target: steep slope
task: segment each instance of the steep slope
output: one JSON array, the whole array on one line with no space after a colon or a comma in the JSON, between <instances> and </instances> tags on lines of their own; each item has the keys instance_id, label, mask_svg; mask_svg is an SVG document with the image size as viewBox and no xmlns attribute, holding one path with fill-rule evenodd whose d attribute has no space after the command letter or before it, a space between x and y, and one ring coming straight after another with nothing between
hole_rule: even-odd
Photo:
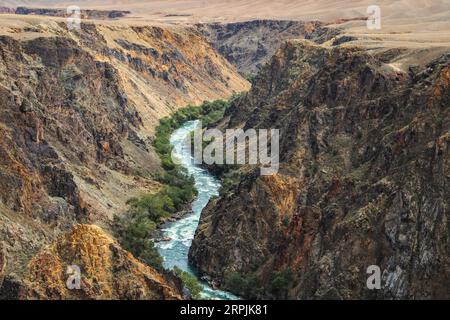
<instances>
[{"instance_id":1,"label":"steep slope","mask_svg":"<svg viewBox=\"0 0 450 320\"><path fill-rule=\"evenodd\" d=\"M247 88L248 84L207 42L194 31L180 27L163 27L159 26L133 27L121 25L82 24L81 30L68 30L66 24L49 18L43 22L33 16L1 24L0 35L0 159L0 248L7 263L0 271L6 288L19 286L26 269L27 261L43 246L54 240L60 233L68 231L76 223L94 223L107 228L114 214L124 213L127 199L137 195L157 191L160 186L151 176L161 170L159 160L152 146L155 126L160 118L185 105L211 99L224 98Z\"/></svg>"},{"instance_id":2,"label":"steep slope","mask_svg":"<svg viewBox=\"0 0 450 320\"><path fill-rule=\"evenodd\" d=\"M162 274L154 269L139 262L129 253L125 251L108 235L97 226L87 225L76 225L71 232L59 238L55 243L39 252L29 263L29 271L25 280L25 286L19 294L22 299L111 299L153 300L182 299L181 283L174 277L169 274ZM67 272L67 267L74 265L80 268L80 289L68 289L67 282L70 276Z\"/></svg>"},{"instance_id":3,"label":"steep slope","mask_svg":"<svg viewBox=\"0 0 450 320\"><path fill-rule=\"evenodd\" d=\"M290 41L284 45L258 75L250 92L234 104L221 126L231 128L278 128L281 132L279 173L271 176L260 176L259 171L245 166L242 181L210 204L203 213L190 253L190 261L199 271L216 279L234 279L236 293L251 297L308 299L403 298L449 298L450 273L449 166L450 88L450 53L423 65L408 65L409 60L424 51L388 50L371 53L359 47L342 47L328 48L305 41ZM382 289L371 291L366 288L367 267L378 264L382 272Z\"/></svg>"},{"instance_id":4,"label":"steep slope","mask_svg":"<svg viewBox=\"0 0 450 320\"><path fill-rule=\"evenodd\" d=\"M320 43L324 42L331 39L340 32L336 29L332 29L325 27L323 23L317 21L311 22L272 20L255 20L246 22L230 23L198 24L197 28L229 62L236 66L240 73L244 75L254 75L261 69L263 65L269 61L276 51L286 40L293 39L312 39Z\"/></svg>"}]
</instances>

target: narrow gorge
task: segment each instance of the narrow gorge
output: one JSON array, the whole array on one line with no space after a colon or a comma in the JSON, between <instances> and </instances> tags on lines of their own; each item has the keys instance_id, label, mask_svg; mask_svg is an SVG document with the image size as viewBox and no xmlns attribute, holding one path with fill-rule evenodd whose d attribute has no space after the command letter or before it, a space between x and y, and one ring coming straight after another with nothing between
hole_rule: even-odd
<instances>
[{"instance_id":1,"label":"narrow gorge","mask_svg":"<svg viewBox=\"0 0 450 320\"><path fill-rule=\"evenodd\" d=\"M226 22L120 21L132 11L83 11L86 16L79 29L69 29L62 10L47 12L34 9L19 17L8 12L0 23L0 299L66 299L149 300L217 299L448 299L450 283L449 151L450 133L450 47L443 42L428 43L410 40L408 35L393 32L374 36L359 29L349 33L349 26L366 22L364 17L308 22L277 19ZM261 175L259 165L193 165L189 141L200 120L208 129L279 129L280 166L277 174ZM382 273L382 290L367 290L367 266L378 266ZM79 267L81 274L80 290L71 290L67 284L68 275ZM191 17L166 14L165 18Z\"/></svg>"}]
</instances>

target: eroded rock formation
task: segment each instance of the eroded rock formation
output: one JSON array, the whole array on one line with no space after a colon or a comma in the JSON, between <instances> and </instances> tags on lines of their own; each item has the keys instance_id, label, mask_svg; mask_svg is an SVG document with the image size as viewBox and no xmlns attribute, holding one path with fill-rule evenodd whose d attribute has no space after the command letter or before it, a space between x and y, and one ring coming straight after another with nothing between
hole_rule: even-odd
<instances>
[{"instance_id":1,"label":"eroded rock formation","mask_svg":"<svg viewBox=\"0 0 450 320\"><path fill-rule=\"evenodd\" d=\"M76 225L71 232L57 239L55 243L39 252L29 263L29 270L26 276L24 287L19 294L21 299L95 299L170 300L182 298L182 286L179 280L169 274L164 274L138 261L128 252L124 250L108 235L97 226L89 225ZM79 272L80 282L78 289L74 278L73 286L68 286L71 280L70 276L78 276L73 270L67 269L75 265Z\"/></svg>"},{"instance_id":2,"label":"eroded rock formation","mask_svg":"<svg viewBox=\"0 0 450 320\"><path fill-rule=\"evenodd\" d=\"M211 202L203 213L190 253L190 262L202 272L220 280L237 273L244 279L253 279L254 293L235 292L253 297L307 299L404 298L421 299L450 297L450 240L449 198L450 53L421 65L408 65L404 51L382 50L371 53L359 47L324 47L305 41L288 41L275 55L257 77L250 92L235 103L228 113L223 127L264 128L277 128L281 130L280 152L281 162L278 174L271 176L260 176L259 171L245 167L242 181L223 196ZM371 290L366 287L367 268L371 265L380 266L382 273L382 290Z\"/></svg>"}]
</instances>

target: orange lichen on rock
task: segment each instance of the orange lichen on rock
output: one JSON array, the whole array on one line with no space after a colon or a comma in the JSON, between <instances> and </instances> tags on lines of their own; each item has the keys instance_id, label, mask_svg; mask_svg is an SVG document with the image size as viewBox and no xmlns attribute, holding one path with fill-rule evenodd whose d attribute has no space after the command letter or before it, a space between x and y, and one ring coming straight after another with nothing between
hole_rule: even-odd
<instances>
[{"instance_id":1,"label":"orange lichen on rock","mask_svg":"<svg viewBox=\"0 0 450 320\"><path fill-rule=\"evenodd\" d=\"M26 299L175 299L181 299L182 295L175 279L161 273L137 260L128 252L123 249L108 235L99 227L92 225L76 225L71 232L62 236L53 244L36 255L30 262L28 268L28 274L25 280L25 288L21 298ZM69 289L67 283L73 273L67 273L71 266L77 266L80 270L80 289Z\"/></svg>"},{"instance_id":2,"label":"orange lichen on rock","mask_svg":"<svg viewBox=\"0 0 450 320\"><path fill-rule=\"evenodd\" d=\"M287 176L279 174L275 175L261 176L261 181L263 181L265 185L264 186L267 195L270 199L274 207L278 209L280 221L286 216L292 216L295 209L296 199L298 195L301 190L298 180L292 177Z\"/></svg>"}]
</instances>

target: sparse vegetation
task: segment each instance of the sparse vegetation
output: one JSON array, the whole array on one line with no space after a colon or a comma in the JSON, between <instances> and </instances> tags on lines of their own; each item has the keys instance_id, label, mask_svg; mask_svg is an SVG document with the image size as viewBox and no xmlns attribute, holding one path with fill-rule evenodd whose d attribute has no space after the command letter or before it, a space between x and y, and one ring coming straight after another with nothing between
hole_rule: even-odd
<instances>
[{"instance_id":1,"label":"sparse vegetation","mask_svg":"<svg viewBox=\"0 0 450 320\"><path fill-rule=\"evenodd\" d=\"M197 279L192 275L186 272L175 266L174 269L175 274L182 280L183 284L189 291L193 299L201 299L202 286L201 285Z\"/></svg>"},{"instance_id":2,"label":"sparse vegetation","mask_svg":"<svg viewBox=\"0 0 450 320\"><path fill-rule=\"evenodd\" d=\"M245 278L241 274L237 272L233 272L226 276L225 279L224 287L228 290L239 294L243 294L247 289L247 284Z\"/></svg>"},{"instance_id":3,"label":"sparse vegetation","mask_svg":"<svg viewBox=\"0 0 450 320\"><path fill-rule=\"evenodd\" d=\"M262 297L271 297L275 299L287 299L288 295L288 291L292 288L294 281L294 276L291 268L287 268L274 274L273 275L269 283L268 287L261 287L261 279L253 272L246 274L242 274L238 272L234 272L230 273L225 276L223 285L224 289L246 298L249 299L259 299Z\"/></svg>"},{"instance_id":4,"label":"sparse vegetation","mask_svg":"<svg viewBox=\"0 0 450 320\"><path fill-rule=\"evenodd\" d=\"M233 186L237 185L243 178L245 174L245 172L244 172L234 165L225 165L227 166L222 166L224 169L222 173L222 178L223 182L221 187L219 191L221 195L225 195L227 193L231 190Z\"/></svg>"},{"instance_id":5,"label":"sparse vegetation","mask_svg":"<svg viewBox=\"0 0 450 320\"><path fill-rule=\"evenodd\" d=\"M162 259L154 245L153 241L150 239L156 227L156 223L146 216L143 212L133 210L124 218L120 218L116 216L114 222L114 229L121 245L135 256L147 264L157 269L162 270Z\"/></svg>"},{"instance_id":6,"label":"sparse vegetation","mask_svg":"<svg viewBox=\"0 0 450 320\"><path fill-rule=\"evenodd\" d=\"M246 74L245 77L246 80L252 84L254 84L256 77L256 75L252 74Z\"/></svg>"},{"instance_id":7,"label":"sparse vegetation","mask_svg":"<svg viewBox=\"0 0 450 320\"><path fill-rule=\"evenodd\" d=\"M285 228L289 227L290 222L290 218L287 214L283 219L283 225Z\"/></svg>"}]
</instances>

